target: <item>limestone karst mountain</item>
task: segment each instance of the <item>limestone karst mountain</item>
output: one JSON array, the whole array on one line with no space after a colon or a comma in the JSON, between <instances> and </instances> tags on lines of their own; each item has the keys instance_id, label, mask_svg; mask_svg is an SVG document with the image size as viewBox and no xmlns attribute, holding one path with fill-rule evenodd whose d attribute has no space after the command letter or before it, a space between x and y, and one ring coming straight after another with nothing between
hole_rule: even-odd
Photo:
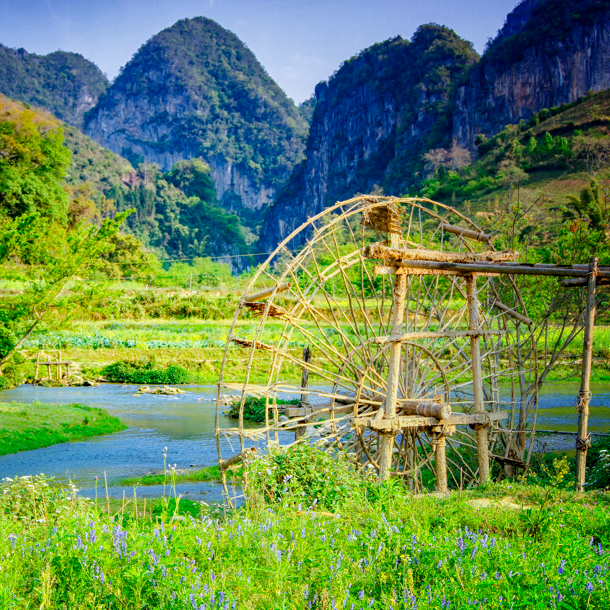
<instances>
[{"instance_id":1,"label":"limestone karst mountain","mask_svg":"<svg viewBox=\"0 0 610 610\"><path fill-rule=\"evenodd\" d=\"M99 143L137 163L143 157L168 171L177 161L200 156L210 165L219 200L224 207L250 218L267 207L302 155L307 124L300 111L265 71L254 55L235 35L208 18L199 17L194 19L185 19L162 31L142 46L121 72L97 107L87 116L85 132Z\"/></svg>"}]
</instances>

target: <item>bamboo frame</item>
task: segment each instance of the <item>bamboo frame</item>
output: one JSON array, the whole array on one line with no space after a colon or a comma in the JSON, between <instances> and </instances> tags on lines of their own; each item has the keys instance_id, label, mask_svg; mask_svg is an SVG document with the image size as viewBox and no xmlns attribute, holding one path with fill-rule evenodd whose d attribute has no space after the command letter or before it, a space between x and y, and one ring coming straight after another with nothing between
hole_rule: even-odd
<instances>
[{"instance_id":1,"label":"bamboo frame","mask_svg":"<svg viewBox=\"0 0 610 610\"><path fill-rule=\"evenodd\" d=\"M486 480L490 449L502 438L502 430L512 430L516 404L515 387L527 388L536 365L528 364L536 353L526 308L511 277L524 266L514 263L515 252L495 252L486 235L473 221L451 207L424 199L363 196L339 203L311 219L285 239L255 274L235 315L230 335L234 343L238 322L245 309L254 309L259 316L255 330L236 341L249 350L245 375L239 383L224 379L231 352L226 347L217 391L228 387L241 393L238 427L221 430L217 408L217 448L222 462L222 439L239 438L241 450L263 439L290 444L284 432L293 431L295 442L315 442L324 447L339 447L353 454L362 465L369 463L380 471L380 477L405 476L414 490L418 487L421 469L437 462L446 482L447 466L461 470L460 480L469 485L475 474L454 447L476 447L468 432L458 432L455 440L444 440L451 426L477 426L480 458L477 479ZM243 405L248 395L264 396L266 404L265 425L255 432L244 428ZM511 412L502 411L498 380L501 375L511 382ZM262 384L252 383L254 365L266 351L267 381ZM332 390L285 382L289 369ZM477 265L481 298L468 300L470 275ZM278 397L301 397L301 406L279 408ZM494 282L502 282L512 296L503 305ZM311 346L312 360L296 353L293 344ZM386 253L385 267L374 264L371 254ZM271 340L268 329L273 319L279 338ZM386 270L395 276L390 284L379 272ZM273 267L280 256L286 261L284 268ZM437 454L439 446L446 447L445 461ZM475 413L460 413L475 405ZM309 428L315 418L319 429ZM388 238L390 248L379 243ZM470 389L474 375L476 391ZM573 268L578 277L584 270ZM274 300L281 294L281 306Z\"/></svg>"}]
</instances>

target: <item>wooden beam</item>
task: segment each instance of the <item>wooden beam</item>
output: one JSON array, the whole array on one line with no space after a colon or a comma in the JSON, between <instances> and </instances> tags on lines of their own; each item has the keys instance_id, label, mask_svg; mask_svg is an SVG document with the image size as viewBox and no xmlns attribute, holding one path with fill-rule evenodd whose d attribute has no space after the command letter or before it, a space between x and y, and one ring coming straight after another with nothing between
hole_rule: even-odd
<instances>
[{"instance_id":1,"label":"wooden beam","mask_svg":"<svg viewBox=\"0 0 610 610\"><path fill-rule=\"evenodd\" d=\"M395 335L376 337L372 343L381 344L399 342L421 339L448 338L491 336L503 335L506 332L498 330L488 330L476 329L478 330L454 331L425 331L405 333L400 335Z\"/></svg>"},{"instance_id":2,"label":"wooden beam","mask_svg":"<svg viewBox=\"0 0 610 610\"><path fill-rule=\"evenodd\" d=\"M436 270L459 272L463 274L478 273L492 273L562 277L579 277L586 278L588 274L587 270L575 267L557 266L540 266L505 263L450 263L435 261L401 261L392 263L400 268L438 271ZM598 277L610 278L610 270L598 271Z\"/></svg>"},{"instance_id":3,"label":"wooden beam","mask_svg":"<svg viewBox=\"0 0 610 610\"><path fill-rule=\"evenodd\" d=\"M514 310L503 303L495 299L493 306L502 311L506 313L512 317L524 323L529 326L533 324L532 320Z\"/></svg>"},{"instance_id":4,"label":"wooden beam","mask_svg":"<svg viewBox=\"0 0 610 610\"><path fill-rule=\"evenodd\" d=\"M261 300L268 297L274 293L281 293L286 291L290 289L292 285L290 282L287 282L267 288L261 291L243 297L244 302L252 302Z\"/></svg>"},{"instance_id":5,"label":"wooden beam","mask_svg":"<svg viewBox=\"0 0 610 610\"><path fill-rule=\"evenodd\" d=\"M486 262L506 262L515 261L519 258L519 253L515 251L488 251L476 253L474 252L448 252L415 248L392 248L380 243L374 243L365 247L363 253L364 257L371 259L378 259L386 261L395 261L416 260L433 261L463 263Z\"/></svg>"},{"instance_id":6,"label":"wooden beam","mask_svg":"<svg viewBox=\"0 0 610 610\"><path fill-rule=\"evenodd\" d=\"M394 430L400 433L401 429L439 426L439 420L432 417L424 417L411 415L375 420L373 416L358 417L353 419L353 425L360 427L367 427L372 430L383 431L389 431ZM463 413L454 413L444 423L448 426L489 424L501 420L507 419L510 414L506 411L495 411L497 412L474 413L469 414Z\"/></svg>"},{"instance_id":7,"label":"wooden beam","mask_svg":"<svg viewBox=\"0 0 610 610\"><path fill-rule=\"evenodd\" d=\"M474 230L461 227L442 222L441 229L446 232L454 234L460 236L465 237L479 241L489 243L491 240L491 236L482 232L478 232Z\"/></svg>"}]
</instances>

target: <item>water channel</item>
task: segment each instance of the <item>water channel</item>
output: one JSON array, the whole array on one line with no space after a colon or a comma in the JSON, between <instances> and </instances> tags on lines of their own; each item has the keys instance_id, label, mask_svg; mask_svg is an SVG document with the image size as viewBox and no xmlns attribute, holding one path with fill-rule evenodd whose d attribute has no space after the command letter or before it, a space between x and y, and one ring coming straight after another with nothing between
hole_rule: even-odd
<instances>
[{"instance_id":1,"label":"water channel","mask_svg":"<svg viewBox=\"0 0 610 610\"><path fill-rule=\"evenodd\" d=\"M0 478L42 473L67 482L71 480L87 494L93 494L95 476L101 481L100 495L104 495L103 482L105 473L110 486L123 477L145 474L163 469L163 450L167 446L167 462L181 468L212 465L218 461L214 429L215 415L215 402L197 400L216 398L215 386L183 386L187 393L173 396L151 395L134 395L139 386L112 384L102 384L96 387L49 388L27 385L0 392L0 401L38 402L50 404L79 403L103 408L123 421L129 428L110 436L94 437L82 442L67 443L0 457ZM575 383L546 384L541 393L537 429L575 431L577 418L574 404L579 386ZM606 432L610 431L610 383L594 383L589 427L591 431ZM221 498L218 485L198 483L178 486L177 493L197 495L200 500L215 501ZM158 488L138 488L139 497L159 495ZM111 488L111 495L131 494L132 490L119 487ZM233 427L234 420L221 416L220 427ZM223 456L231 453L231 447L224 441Z\"/></svg>"}]
</instances>

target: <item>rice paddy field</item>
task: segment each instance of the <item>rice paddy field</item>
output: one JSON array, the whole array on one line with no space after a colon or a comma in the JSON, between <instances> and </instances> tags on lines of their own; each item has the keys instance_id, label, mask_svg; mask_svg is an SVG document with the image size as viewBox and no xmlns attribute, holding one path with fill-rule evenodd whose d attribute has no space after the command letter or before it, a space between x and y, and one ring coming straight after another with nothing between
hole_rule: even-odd
<instances>
[{"instance_id":1,"label":"rice paddy field","mask_svg":"<svg viewBox=\"0 0 610 610\"><path fill-rule=\"evenodd\" d=\"M200 383L216 383L221 366L224 349L230 331L232 320L202 320L189 318L185 319L153 319L118 321L85 321L73 322L69 329L53 332L41 332L30 337L23 346L30 358L35 358L39 351L56 358L56 350L61 350L63 357L75 362L83 373L100 376L105 366L122 361L134 363L151 362L157 367L163 368L175 363L196 375L194 380ZM604 380L610 379L610 326L597 326L594 335L594 364L593 379ZM582 335L578 335L568 348L555 375L559 378L577 378L580 370L579 361L582 355ZM262 340L273 345L281 339L286 324L280 320L269 319L266 324ZM248 352L235 345L231 345L232 354L228 372L238 375L247 363ZM238 321L235 335L247 338L252 336L258 326L258 319ZM254 380L263 381L267 371L269 355L261 353L254 365ZM297 356L307 344L303 335L294 335L288 346ZM319 330L314 323L305 321L303 325L312 335L319 336ZM298 367L287 366L286 373L296 379L301 375ZM353 328L343 328L344 335L356 339ZM539 349L541 354L544 346L540 340ZM333 339L339 344L340 340L338 336ZM33 363L28 372L33 374Z\"/></svg>"}]
</instances>

